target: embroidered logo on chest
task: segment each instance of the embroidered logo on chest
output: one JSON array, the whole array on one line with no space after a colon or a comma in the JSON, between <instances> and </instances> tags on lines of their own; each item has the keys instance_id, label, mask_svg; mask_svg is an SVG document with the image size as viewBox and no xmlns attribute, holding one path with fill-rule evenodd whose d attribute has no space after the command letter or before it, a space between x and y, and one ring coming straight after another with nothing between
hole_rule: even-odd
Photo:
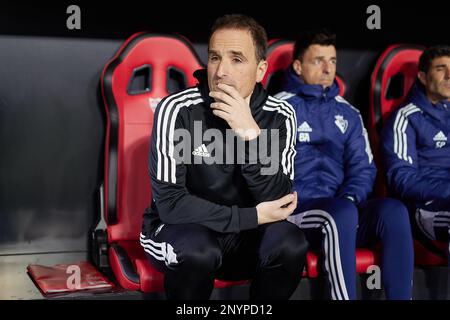
<instances>
[{"instance_id":1,"label":"embroidered logo on chest","mask_svg":"<svg viewBox=\"0 0 450 320\"><path fill-rule=\"evenodd\" d=\"M433 142L434 140L436 144L435 145L437 149L439 149L445 146L447 141L447 138L442 131L439 131L433 138Z\"/></svg>"},{"instance_id":2,"label":"embroidered logo on chest","mask_svg":"<svg viewBox=\"0 0 450 320\"><path fill-rule=\"evenodd\" d=\"M202 145L194 149L194 151L192 151L192 153L194 156L205 157L211 157L211 156L206 147L205 144L202 144Z\"/></svg>"},{"instance_id":3,"label":"embroidered logo on chest","mask_svg":"<svg viewBox=\"0 0 450 320\"><path fill-rule=\"evenodd\" d=\"M310 138L309 133L312 132L312 129L306 121L304 121L297 129L297 130L299 133L298 138L300 142L309 142L310 140Z\"/></svg>"},{"instance_id":4,"label":"embroidered logo on chest","mask_svg":"<svg viewBox=\"0 0 450 320\"><path fill-rule=\"evenodd\" d=\"M348 121L341 115L336 115L335 118L335 123L336 125L342 133L343 134L345 133L348 127Z\"/></svg>"}]
</instances>

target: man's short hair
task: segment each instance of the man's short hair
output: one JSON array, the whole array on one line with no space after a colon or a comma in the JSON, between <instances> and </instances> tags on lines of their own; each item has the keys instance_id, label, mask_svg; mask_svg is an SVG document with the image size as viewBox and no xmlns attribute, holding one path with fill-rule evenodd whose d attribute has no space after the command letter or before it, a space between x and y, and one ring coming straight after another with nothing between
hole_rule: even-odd
<instances>
[{"instance_id":1,"label":"man's short hair","mask_svg":"<svg viewBox=\"0 0 450 320\"><path fill-rule=\"evenodd\" d=\"M293 56L293 60L297 59L302 60L304 54L308 48L312 45L332 46L336 47L336 34L330 30L325 28L321 28L323 29L318 29L308 30L301 33L297 39L294 46Z\"/></svg>"},{"instance_id":2,"label":"man's short hair","mask_svg":"<svg viewBox=\"0 0 450 320\"><path fill-rule=\"evenodd\" d=\"M244 15L238 14L230 14L217 18L213 25L210 34L209 41L214 32L220 29L231 29L246 30L250 31L255 48L255 52L256 56L258 62L266 59L267 42L267 34L264 28L257 22L252 18Z\"/></svg>"},{"instance_id":3,"label":"man's short hair","mask_svg":"<svg viewBox=\"0 0 450 320\"><path fill-rule=\"evenodd\" d=\"M420 57L419 62L419 71L426 73L428 72L433 60L440 57L446 56L450 57L450 46L448 45L437 45L428 48L424 51Z\"/></svg>"}]
</instances>

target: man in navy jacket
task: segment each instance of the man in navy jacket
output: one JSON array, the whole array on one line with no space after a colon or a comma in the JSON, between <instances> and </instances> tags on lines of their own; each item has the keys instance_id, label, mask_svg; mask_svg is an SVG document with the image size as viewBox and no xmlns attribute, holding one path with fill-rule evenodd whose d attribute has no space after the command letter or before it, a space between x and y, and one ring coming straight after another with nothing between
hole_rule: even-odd
<instances>
[{"instance_id":1,"label":"man in navy jacket","mask_svg":"<svg viewBox=\"0 0 450 320\"><path fill-rule=\"evenodd\" d=\"M295 45L292 64L287 71L283 91L275 97L286 100L296 109L297 123L297 137L294 186L299 198L297 210L287 219L303 229L311 246L324 250L324 266L328 277L332 299L356 299L356 286L355 247L359 246L370 247L381 241L381 275L388 299L411 299L412 290L413 252L411 234L407 210L400 201L389 199L376 199L367 201L368 196L372 190L376 172L366 130L359 112L339 95L339 88L335 79L336 71L336 60L335 35L326 30L304 32Z\"/></svg>"},{"instance_id":2,"label":"man in navy jacket","mask_svg":"<svg viewBox=\"0 0 450 320\"><path fill-rule=\"evenodd\" d=\"M450 130L450 46L435 46L424 51L419 60L419 68L418 79L411 89L405 104L394 112L382 133L384 161L387 172L387 180L390 191L407 203L412 215L413 229L416 237L428 246L434 246L430 240L448 241L449 237L450 215L450 146L448 142Z\"/></svg>"}]
</instances>

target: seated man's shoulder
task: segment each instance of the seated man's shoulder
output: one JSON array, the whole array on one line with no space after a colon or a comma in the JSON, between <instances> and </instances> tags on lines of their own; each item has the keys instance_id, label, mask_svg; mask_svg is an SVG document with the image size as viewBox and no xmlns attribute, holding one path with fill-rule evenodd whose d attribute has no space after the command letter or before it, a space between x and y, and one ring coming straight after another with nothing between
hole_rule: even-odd
<instances>
[{"instance_id":1,"label":"seated man's shoulder","mask_svg":"<svg viewBox=\"0 0 450 320\"><path fill-rule=\"evenodd\" d=\"M417 105L411 102L406 102L394 110L392 112L389 117L389 119L386 125L386 127L390 128L397 124L401 120L402 122L405 121L401 119L407 119L408 119L409 123L411 121L415 122L421 117L423 112L421 108Z\"/></svg>"},{"instance_id":2,"label":"seated man's shoulder","mask_svg":"<svg viewBox=\"0 0 450 320\"><path fill-rule=\"evenodd\" d=\"M158 104L156 110L163 108L173 108L176 106L189 106L197 104L203 102L202 96L198 87L190 87L171 94L163 98Z\"/></svg>"},{"instance_id":3,"label":"seated man's shoulder","mask_svg":"<svg viewBox=\"0 0 450 320\"><path fill-rule=\"evenodd\" d=\"M284 102L285 104L289 104L294 110L303 103L304 100L300 96L290 92L284 91L282 91L273 96L272 95L272 99L277 101L280 103Z\"/></svg>"},{"instance_id":4,"label":"seated man's shoulder","mask_svg":"<svg viewBox=\"0 0 450 320\"><path fill-rule=\"evenodd\" d=\"M341 96L339 95L338 94L335 98L335 99L337 103L337 108L341 111L345 113L350 116L359 117L360 115L360 111L349 102Z\"/></svg>"},{"instance_id":5,"label":"seated man's shoulder","mask_svg":"<svg viewBox=\"0 0 450 320\"><path fill-rule=\"evenodd\" d=\"M269 95L262 108L262 109L265 114L265 119L271 119L273 125L278 127L278 126L282 125L283 127L287 119L292 127L296 127L295 122L296 124L296 109L287 101L278 99L273 96Z\"/></svg>"},{"instance_id":6,"label":"seated man's shoulder","mask_svg":"<svg viewBox=\"0 0 450 320\"><path fill-rule=\"evenodd\" d=\"M295 110L293 104L291 103L291 99L281 99L276 96L269 95L265 103L266 107L273 108L279 111L283 111L288 113L289 114L293 113Z\"/></svg>"},{"instance_id":7,"label":"seated man's shoulder","mask_svg":"<svg viewBox=\"0 0 450 320\"><path fill-rule=\"evenodd\" d=\"M422 108L418 105L412 102L407 102L401 105L392 112L392 116L400 114L403 116L408 116L415 114L419 115L422 114Z\"/></svg>"},{"instance_id":8,"label":"seated man's shoulder","mask_svg":"<svg viewBox=\"0 0 450 320\"><path fill-rule=\"evenodd\" d=\"M272 97L281 100L287 100L291 99L291 98L296 96L296 94L291 92L285 91L281 91Z\"/></svg>"}]
</instances>

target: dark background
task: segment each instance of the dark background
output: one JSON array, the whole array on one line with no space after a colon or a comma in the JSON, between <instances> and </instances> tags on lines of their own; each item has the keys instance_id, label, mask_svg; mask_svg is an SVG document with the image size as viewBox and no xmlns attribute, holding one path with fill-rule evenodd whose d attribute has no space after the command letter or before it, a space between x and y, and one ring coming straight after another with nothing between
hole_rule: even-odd
<instances>
[{"instance_id":1,"label":"dark background","mask_svg":"<svg viewBox=\"0 0 450 320\"><path fill-rule=\"evenodd\" d=\"M105 117L102 102L99 98L99 80L102 69L127 37L138 31L177 32L191 40L202 57L210 28L215 18L226 13L243 13L253 16L266 28L270 39L277 38L295 39L298 30L325 26L333 28L338 33L338 71L349 87L346 98L362 111L364 119L367 111L370 74L377 57L391 43L411 43L427 45L449 41L448 15L443 3L424 1L420 4L410 1L392 3L340 1L275 1L270 5L262 1L258 3L239 1L187 1L180 3L168 1L124 2L63 2L54 3L36 2L32 4L5 2L0 3L0 256L53 252L87 252L89 228L99 215L99 188L102 181ZM66 7L74 3L81 7L81 30L70 31L66 29ZM366 25L366 9L371 3L381 6L381 30L367 30Z\"/></svg>"},{"instance_id":2,"label":"dark background","mask_svg":"<svg viewBox=\"0 0 450 320\"><path fill-rule=\"evenodd\" d=\"M57 3L43 2L36 2L32 5L7 1L2 1L0 13L0 34L106 38L124 39L138 30L146 30L158 32L180 32L194 42L206 42L209 28L216 17L226 13L242 13L250 15L257 19L267 30L270 39L282 37L295 38L297 31L306 28L327 26L333 28L339 35L339 46L351 48L378 48L393 42L413 42L427 45L448 40L449 18L444 1L357 1L271 1L238 1L234 0L220 1L149 1L116 2L108 1L61 1ZM72 4L80 5L82 13L82 31L70 31L65 28L66 8ZM366 9L372 3L381 7L382 30L367 30L366 25L367 16Z\"/></svg>"}]
</instances>

